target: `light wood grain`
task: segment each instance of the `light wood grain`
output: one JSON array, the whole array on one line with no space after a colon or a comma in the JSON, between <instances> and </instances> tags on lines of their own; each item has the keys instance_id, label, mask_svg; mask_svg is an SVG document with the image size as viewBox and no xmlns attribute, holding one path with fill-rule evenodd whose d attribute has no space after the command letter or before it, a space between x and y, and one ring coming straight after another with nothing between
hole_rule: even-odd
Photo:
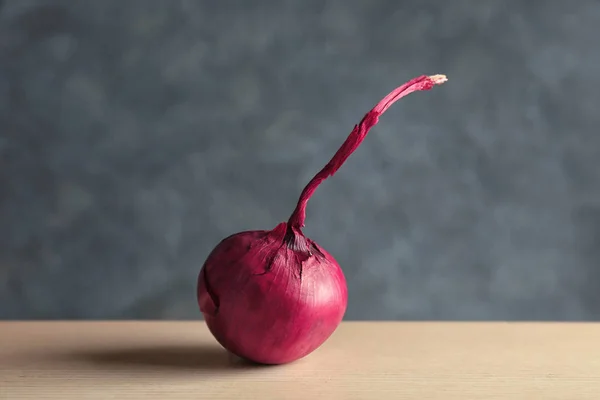
<instances>
[{"instance_id":1,"label":"light wood grain","mask_svg":"<svg viewBox=\"0 0 600 400\"><path fill-rule=\"evenodd\" d=\"M504 323L344 323L327 343L311 355L295 363L274 367L252 366L226 354L216 343L202 322L0 322L0 399L145 399L200 399L287 400L312 398L334 400L402 399L435 400L473 399L574 400L600 400L600 324Z\"/></svg>"}]
</instances>

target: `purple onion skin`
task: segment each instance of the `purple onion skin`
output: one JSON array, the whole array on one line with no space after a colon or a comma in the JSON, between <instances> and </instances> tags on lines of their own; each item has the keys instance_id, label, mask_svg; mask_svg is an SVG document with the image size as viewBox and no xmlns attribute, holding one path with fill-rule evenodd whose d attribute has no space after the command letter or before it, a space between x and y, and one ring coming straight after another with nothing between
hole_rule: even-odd
<instances>
[{"instance_id":1,"label":"purple onion skin","mask_svg":"<svg viewBox=\"0 0 600 400\"><path fill-rule=\"evenodd\" d=\"M198 302L210 332L223 347L238 356L260 364L282 364L292 362L306 356L322 345L334 332L342 320L346 310L348 294L345 277L336 260L326 251L296 230L290 239L286 223L282 223L270 231L251 231L241 232L228 237L218 244L211 253L203 266L198 279Z\"/></svg>"},{"instance_id":2,"label":"purple onion skin","mask_svg":"<svg viewBox=\"0 0 600 400\"><path fill-rule=\"evenodd\" d=\"M337 171L360 144L385 111L398 100L415 91L428 90L447 81L446 75L421 75L398 87L377 103L354 128L346 140L325 167L315 175L302 191L296 207L287 223L282 223L270 231L246 231L230 236L217 245L203 265L198 281L198 302L209 329L220 344L232 353L258 363L269 364L282 364L297 360L309 354L323 344L336 330L346 311L348 294L344 274L336 261L331 255L302 233L306 215L306 205L318 186Z\"/></svg>"}]
</instances>

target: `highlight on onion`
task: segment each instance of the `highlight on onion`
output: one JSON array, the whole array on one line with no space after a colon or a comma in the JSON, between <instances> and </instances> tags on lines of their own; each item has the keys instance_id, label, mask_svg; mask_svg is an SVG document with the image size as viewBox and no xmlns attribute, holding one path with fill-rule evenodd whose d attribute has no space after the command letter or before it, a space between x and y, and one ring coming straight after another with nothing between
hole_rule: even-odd
<instances>
[{"instance_id":1,"label":"highlight on onion","mask_svg":"<svg viewBox=\"0 0 600 400\"><path fill-rule=\"evenodd\" d=\"M303 234L307 203L317 188L327 177L332 176L358 147L383 113L396 101L412 92L431 89L434 85L443 83L448 79L443 75L424 76L413 79L392 91L364 116L326 166L306 185L289 220L278 224L274 229L239 232L223 239L210 253L201 270L198 278L197 295L200 310L211 333L220 344L231 353L257 363L268 364L282 364L297 360L309 354L322 345L334 332L342 320L346 310L348 294L344 274L333 256L315 242Z\"/></svg>"}]
</instances>

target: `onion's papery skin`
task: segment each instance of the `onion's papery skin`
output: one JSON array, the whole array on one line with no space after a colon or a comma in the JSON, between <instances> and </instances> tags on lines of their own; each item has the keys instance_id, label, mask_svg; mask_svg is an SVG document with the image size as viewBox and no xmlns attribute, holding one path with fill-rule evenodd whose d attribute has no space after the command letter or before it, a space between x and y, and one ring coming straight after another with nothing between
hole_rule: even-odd
<instances>
[{"instance_id":1,"label":"onion's papery skin","mask_svg":"<svg viewBox=\"0 0 600 400\"><path fill-rule=\"evenodd\" d=\"M310 354L330 337L342 320L346 310L348 294L344 274L334 258L314 242L303 235L307 203L319 185L338 170L352 153L356 150L383 113L399 99L416 91L428 90L447 81L445 75L422 75L411 80L393 90L361 119L327 165L315 175L303 190L296 206L287 223L282 223L270 231L248 231L235 234L223 240L211 253L203 266L198 279L198 302L209 329L220 344L234 354L258 363L279 364L291 362Z\"/></svg>"},{"instance_id":2,"label":"onion's papery skin","mask_svg":"<svg viewBox=\"0 0 600 400\"><path fill-rule=\"evenodd\" d=\"M269 364L281 364L291 362L308 355L320 346L330 337L342 320L347 306L347 290L345 277L337 262L329 253L300 233L294 233L295 243L286 243L287 223L281 223L273 231L250 231L238 233L223 240L210 254L203 267L198 284L198 301L208 327L213 335L221 345L232 353L258 363Z\"/></svg>"}]
</instances>

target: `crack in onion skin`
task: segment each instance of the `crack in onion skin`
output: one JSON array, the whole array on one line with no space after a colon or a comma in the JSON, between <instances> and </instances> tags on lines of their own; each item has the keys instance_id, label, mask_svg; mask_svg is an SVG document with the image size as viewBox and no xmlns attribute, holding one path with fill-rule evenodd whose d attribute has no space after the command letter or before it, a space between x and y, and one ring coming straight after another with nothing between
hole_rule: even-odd
<instances>
[{"instance_id":1,"label":"crack in onion skin","mask_svg":"<svg viewBox=\"0 0 600 400\"><path fill-rule=\"evenodd\" d=\"M383 113L396 101L412 92L431 89L434 85L444 83L447 78L443 75L423 76L413 79L391 92L363 117L330 161L305 187L288 222L282 222L272 230L248 231L237 233L222 240L212 251L203 265L198 278L197 299L209 330L220 344L231 353L258 363L269 364L281 364L291 362L306 356L322 345L334 332L341 322L346 311L348 296L346 281L342 270L334 257L302 233L308 201L316 189L327 177L332 176L358 147Z\"/></svg>"}]
</instances>

